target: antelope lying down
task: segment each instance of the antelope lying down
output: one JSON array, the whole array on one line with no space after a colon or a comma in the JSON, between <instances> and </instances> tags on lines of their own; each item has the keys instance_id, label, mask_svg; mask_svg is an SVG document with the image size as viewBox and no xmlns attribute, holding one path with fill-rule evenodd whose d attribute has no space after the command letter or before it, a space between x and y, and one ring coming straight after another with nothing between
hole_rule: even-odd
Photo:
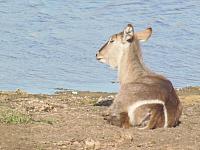
<instances>
[{"instance_id":1,"label":"antelope lying down","mask_svg":"<svg viewBox=\"0 0 200 150\"><path fill-rule=\"evenodd\" d=\"M176 93L171 82L164 77L153 72L148 69L144 64L142 58L140 46L139 42L148 40L152 33L152 29L148 28L143 31L135 33L132 25L128 24L125 28L123 32L112 35L108 42L100 49L96 55L97 60L101 62L109 65L113 68L117 68L118 72L118 76L120 84L120 90L110 108L108 120L111 124L120 126L124 128L128 128L132 126L137 127L143 129L152 129L162 127L173 127L177 125L182 112L182 106Z\"/></svg>"}]
</instances>

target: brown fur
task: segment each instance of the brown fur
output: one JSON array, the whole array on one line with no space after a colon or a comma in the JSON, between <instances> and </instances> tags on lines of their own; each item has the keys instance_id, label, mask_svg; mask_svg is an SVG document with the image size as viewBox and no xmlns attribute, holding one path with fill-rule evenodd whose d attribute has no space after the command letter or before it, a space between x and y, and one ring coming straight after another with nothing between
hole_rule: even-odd
<instances>
[{"instance_id":1,"label":"brown fur","mask_svg":"<svg viewBox=\"0 0 200 150\"><path fill-rule=\"evenodd\" d=\"M110 117L110 122L115 119L116 123L118 119L118 125L127 128L132 126L129 119L128 112L128 108L132 105L139 101L158 100L163 101L165 106L167 110L168 120L168 127L172 127L177 125L182 111L182 106L180 102L170 81L166 79L166 78L151 71L145 66L143 62L142 57L139 41L142 40L146 41L151 35L152 30L153 29L149 28L141 32L134 33L133 26L129 24L124 30L124 31L114 35L111 38L99 51L96 56L98 60L109 65L114 68L118 68L118 76L120 84L120 90L115 99L110 109L110 116L115 116L115 117ZM160 104L146 104L142 106L137 108L135 112L135 122L133 126L143 127L151 129L161 127L163 127L165 121L164 118L164 107Z\"/></svg>"},{"instance_id":2,"label":"brown fur","mask_svg":"<svg viewBox=\"0 0 200 150\"><path fill-rule=\"evenodd\" d=\"M130 123L129 119L128 114L127 112L124 112L120 113L120 127L124 128L128 128L132 126Z\"/></svg>"}]
</instances>

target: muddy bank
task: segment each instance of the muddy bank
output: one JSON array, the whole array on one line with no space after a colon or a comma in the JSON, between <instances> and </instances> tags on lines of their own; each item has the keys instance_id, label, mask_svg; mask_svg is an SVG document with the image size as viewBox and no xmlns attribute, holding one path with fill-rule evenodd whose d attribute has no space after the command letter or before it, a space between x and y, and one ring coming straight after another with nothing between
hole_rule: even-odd
<instances>
[{"instance_id":1,"label":"muddy bank","mask_svg":"<svg viewBox=\"0 0 200 150\"><path fill-rule=\"evenodd\" d=\"M12 92L0 92L0 149L46 149L116 149L171 149L199 149L200 145L200 87L189 87L176 90L183 104L184 108L183 114L181 118L181 124L175 128L150 130L124 129L113 126L106 123L102 116L103 112L105 112L115 96L115 93L87 92L73 91L60 91L52 95L40 94L32 94L19 90Z\"/></svg>"}]
</instances>

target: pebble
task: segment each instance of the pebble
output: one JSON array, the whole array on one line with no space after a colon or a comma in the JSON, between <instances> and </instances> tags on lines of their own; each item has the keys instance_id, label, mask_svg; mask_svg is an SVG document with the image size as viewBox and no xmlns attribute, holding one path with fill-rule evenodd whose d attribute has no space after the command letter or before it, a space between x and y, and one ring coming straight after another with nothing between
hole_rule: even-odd
<instances>
[{"instance_id":1,"label":"pebble","mask_svg":"<svg viewBox=\"0 0 200 150\"><path fill-rule=\"evenodd\" d=\"M72 91L72 94L77 95L79 93L76 91Z\"/></svg>"},{"instance_id":2,"label":"pebble","mask_svg":"<svg viewBox=\"0 0 200 150\"><path fill-rule=\"evenodd\" d=\"M99 141L95 141L92 139L86 139L85 144L85 148L86 150L91 149L96 150L100 149L100 142Z\"/></svg>"}]
</instances>

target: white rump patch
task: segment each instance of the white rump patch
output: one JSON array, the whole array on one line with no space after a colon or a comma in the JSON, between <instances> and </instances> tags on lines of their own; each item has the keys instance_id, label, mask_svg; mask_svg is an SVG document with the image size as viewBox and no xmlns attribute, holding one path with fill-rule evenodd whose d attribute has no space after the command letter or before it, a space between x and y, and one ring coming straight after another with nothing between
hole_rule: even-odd
<instances>
[{"instance_id":1,"label":"white rump patch","mask_svg":"<svg viewBox=\"0 0 200 150\"><path fill-rule=\"evenodd\" d=\"M165 120L164 127L165 129L168 125L168 119L167 110L164 102L160 100L156 99L154 100L146 100L138 101L134 103L130 106L128 108L128 115L130 119L131 124L134 125L135 123L135 112L137 108L142 106L143 105L155 104L159 104L163 105L164 114Z\"/></svg>"}]
</instances>

